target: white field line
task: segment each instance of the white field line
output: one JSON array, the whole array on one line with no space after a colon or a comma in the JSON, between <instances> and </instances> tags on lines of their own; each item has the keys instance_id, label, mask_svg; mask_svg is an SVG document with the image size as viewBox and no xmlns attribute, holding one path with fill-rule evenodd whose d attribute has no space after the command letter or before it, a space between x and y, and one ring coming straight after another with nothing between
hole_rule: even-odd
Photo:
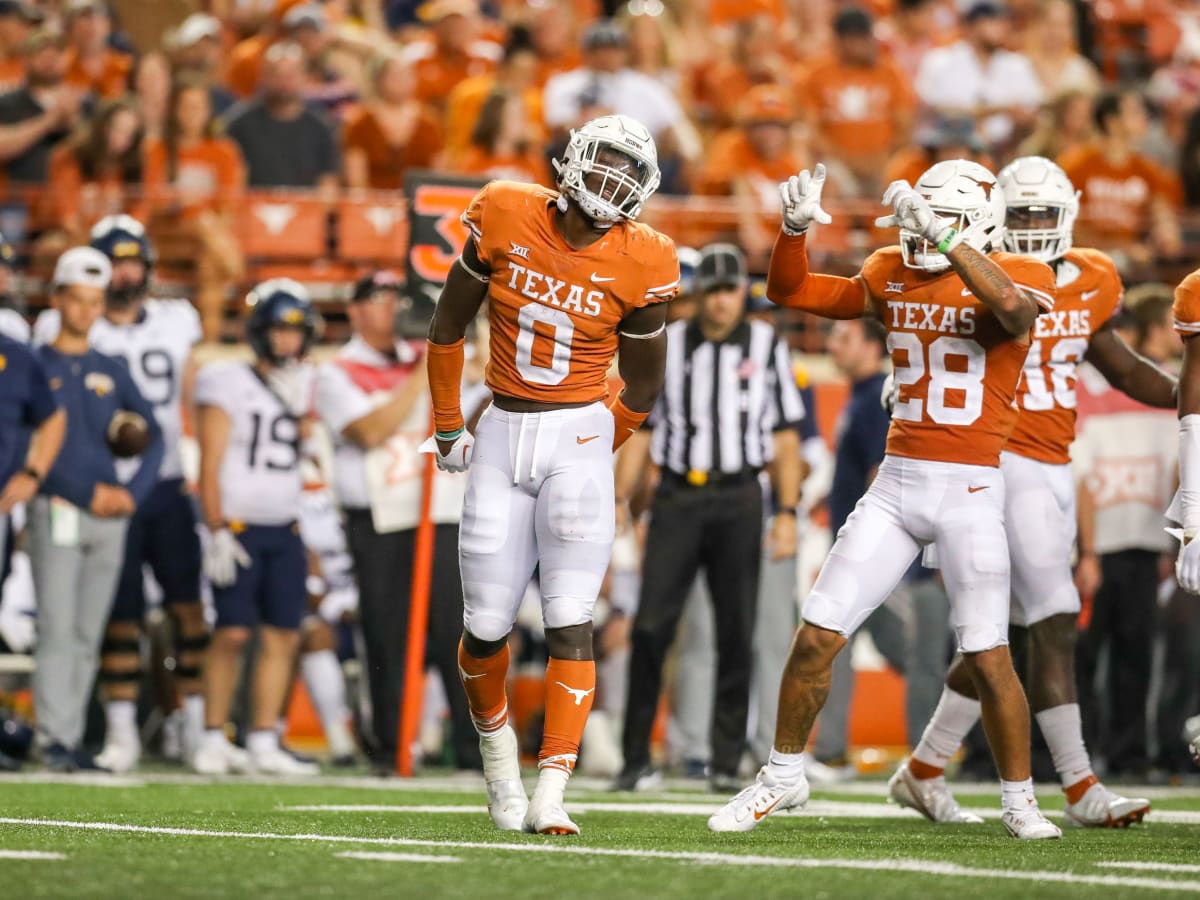
<instances>
[{"instance_id":1,"label":"white field line","mask_svg":"<svg viewBox=\"0 0 1200 900\"><path fill-rule=\"evenodd\" d=\"M650 815L687 815L708 817L720 807L719 798L706 804L678 803L656 801L630 802L599 802L587 801L567 802L566 807L570 813L611 812ZM810 800L806 807L789 814L814 817L851 818L918 819L918 814L891 804L845 801ZM486 806L465 805L311 804L283 806L283 810L301 812L445 814L480 814L486 812ZM1200 824L1200 811L1151 811L1148 821L1178 824ZM998 820L1002 812L997 808L969 808L972 812L986 819ZM1050 816L1062 816L1058 811L1048 810Z\"/></svg>"},{"instance_id":2,"label":"white field line","mask_svg":"<svg viewBox=\"0 0 1200 900\"><path fill-rule=\"evenodd\" d=\"M463 861L461 857L408 853L380 852L349 851L334 854L336 858L372 861L395 862L442 863L459 863Z\"/></svg>"},{"instance_id":3,"label":"white field line","mask_svg":"<svg viewBox=\"0 0 1200 900\"><path fill-rule=\"evenodd\" d=\"M0 775L0 784L60 784L78 787L124 788L145 786L144 779L100 773L94 774L66 774L46 772L32 772Z\"/></svg>"},{"instance_id":4,"label":"white field line","mask_svg":"<svg viewBox=\"0 0 1200 900\"><path fill-rule=\"evenodd\" d=\"M22 850L6 850L0 849L0 860L6 859L21 860L63 860L67 858L63 853Z\"/></svg>"},{"instance_id":5,"label":"white field line","mask_svg":"<svg viewBox=\"0 0 1200 900\"><path fill-rule=\"evenodd\" d=\"M1132 861L1126 862L1113 861L1109 862L1098 862L1094 864L1100 867L1133 870L1171 872L1176 873L1200 873L1200 864L1178 864Z\"/></svg>"},{"instance_id":6,"label":"white field line","mask_svg":"<svg viewBox=\"0 0 1200 900\"><path fill-rule=\"evenodd\" d=\"M758 867L903 872L961 878L996 879L1038 882L1200 893L1200 881L1088 874L1054 871L1025 871L1009 869L976 869L952 863L911 859L883 859L797 858L705 852L666 851L594 847L564 842L526 842L498 843L396 838L369 838L338 835L240 832L132 825L120 823L16 818L2 817L0 825L70 829L131 834L148 834L245 840L266 840L404 847L425 847L655 860L681 861L701 864L740 865Z\"/></svg>"}]
</instances>

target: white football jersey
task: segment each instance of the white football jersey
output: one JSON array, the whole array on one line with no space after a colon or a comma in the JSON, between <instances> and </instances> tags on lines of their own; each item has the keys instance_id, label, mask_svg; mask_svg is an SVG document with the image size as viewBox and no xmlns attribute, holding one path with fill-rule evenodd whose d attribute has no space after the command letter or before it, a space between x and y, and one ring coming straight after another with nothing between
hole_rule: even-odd
<instances>
[{"instance_id":1,"label":"white football jersey","mask_svg":"<svg viewBox=\"0 0 1200 900\"><path fill-rule=\"evenodd\" d=\"M299 520L301 535L307 549L318 557L322 575L331 591L355 587L355 582L352 560L348 550L340 515L332 494L327 488L310 488L303 492L300 503L300 515Z\"/></svg>"},{"instance_id":2,"label":"white football jersey","mask_svg":"<svg viewBox=\"0 0 1200 900\"><path fill-rule=\"evenodd\" d=\"M135 383L145 399L153 406L163 435L165 453L160 469L160 479L180 478L183 474L179 448L183 428L181 394L183 378L193 346L202 338L199 316L193 306L186 300L151 300L144 301L142 315L131 325L116 325L104 317L99 318L89 333L89 343L99 352L125 360ZM32 340L36 344L48 344L57 338L60 322L58 310L46 309L37 317Z\"/></svg>"},{"instance_id":3,"label":"white football jersey","mask_svg":"<svg viewBox=\"0 0 1200 900\"><path fill-rule=\"evenodd\" d=\"M196 406L213 406L223 409L230 418L230 433L219 474L222 512L226 519L261 525L277 525L298 521L303 484L300 466L301 450L300 419L280 400L248 362L221 362L204 366L197 375L195 393ZM312 368L303 364L297 373L311 385Z\"/></svg>"}]
</instances>

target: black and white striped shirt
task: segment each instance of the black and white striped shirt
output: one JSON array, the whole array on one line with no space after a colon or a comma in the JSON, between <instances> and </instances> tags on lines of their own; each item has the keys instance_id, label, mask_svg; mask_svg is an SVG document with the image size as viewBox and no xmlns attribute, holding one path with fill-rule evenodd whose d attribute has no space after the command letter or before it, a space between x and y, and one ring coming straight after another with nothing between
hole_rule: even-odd
<instances>
[{"instance_id":1,"label":"black and white striped shirt","mask_svg":"<svg viewBox=\"0 0 1200 900\"><path fill-rule=\"evenodd\" d=\"M705 340L696 320L680 320L667 327L668 343L665 384L649 422L653 426L652 455L655 462L681 476L697 471L730 475L763 468L773 457L773 433L797 426L807 413L793 374L788 348L769 323L743 320L726 339L718 343Z\"/></svg>"}]
</instances>

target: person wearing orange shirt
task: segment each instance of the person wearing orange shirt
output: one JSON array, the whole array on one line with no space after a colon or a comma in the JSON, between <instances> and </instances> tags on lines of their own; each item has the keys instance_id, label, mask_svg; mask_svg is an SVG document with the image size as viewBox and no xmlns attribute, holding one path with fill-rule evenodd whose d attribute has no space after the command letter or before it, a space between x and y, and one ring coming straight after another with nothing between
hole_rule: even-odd
<instances>
[{"instance_id":1,"label":"person wearing orange shirt","mask_svg":"<svg viewBox=\"0 0 1200 900\"><path fill-rule=\"evenodd\" d=\"M441 123L437 115L414 95L415 86L410 68L401 57L393 54L381 54L371 59L367 68L372 95L346 122L343 129L345 179L348 187L393 190L401 188L405 170L430 166L439 158L443 143Z\"/></svg>"},{"instance_id":2,"label":"person wearing orange shirt","mask_svg":"<svg viewBox=\"0 0 1200 900\"><path fill-rule=\"evenodd\" d=\"M420 8L420 18L430 25L431 40L414 42L404 50L405 59L412 67L416 85L416 98L441 110L453 89L466 78L489 72L494 69L501 55L501 48L493 42L478 39L480 18L476 0L431 0Z\"/></svg>"},{"instance_id":3,"label":"person wearing orange shirt","mask_svg":"<svg viewBox=\"0 0 1200 900\"><path fill-rule=\"evenodd\" d=\"M494 72L474 76L459 83L450 94L445 113L446 151L452 154L463 152L471 143L471 137L485 102L496 92L500 90L520 96L525 106L529 126L533 129L531 138L539 142L545 138L542 113L542 93L537 81L538 60L529 30L522 26L515 26L510 32L505 45L503 58Z\"/></svg>"},{"instance_id":4,"label":"person wearing orange shirt","mask_svg":"<svg viewBox=\"0 0 1200 900\"><path fill-rule=\"evenodd\" d=\"M452 159L450 168L458 173L480 175L489 178L550 185L552 181L540 144L530 138L537 130L530 128L529 116L522 97L503 91L497 91L489 96L480 113L467 148Z\"/></svg>"},{"instance_id":5,"label":"person wearing orange shirt","mask_svg":"<svg viewBox=\"0 0 1200 900\"><path fill-rule=\"evenodd\" d=\"M1136 149L1147 133L1148 121L1144 102L1138 92L1126 90L1107 93L1096 101L1094 116L1098 137L1093 144L1067 153L1057 161L1081 193L1078 233L1081 241L1111 252L1119 268L1152 263L1155 259L1177 257L1182 249L1177 210L1183 193L1177 177L1163 169Z\"/></svg>"},{"instance_id":6,"label":"person wearing orange shirt","mask_svg":"<svg viewBox=\"0 0 1200 900\"><path fill-rule=\"evenodd\" d=\"M679 266L673 240L635 220L660 182L654 138L643 124L627 116L604 116L576 128L558 168L558 190L494 180L477 194L461 219L469 236L438 300L430 327L427 357L436 434L425 444L443 471L469 471L459 542L464 599L464 628L459 653L460 673L480 742L491 817L498 829L560 835L580 833L562 806L596 688L592 612L610 561L615 529L614 451L645 421L662 387L666 352L666 303L678 290ZM509 637L534 570L538 569L549 661L545 673L546 707L537 786L530 800L521 784L517 735L509 725L505 685L509 662ZM461 397L465 333L486 300L490 328L486 383L494 398L472 434L466 429ZM608 371L616 357L625 389L609 402Z\"/></svg>"},{"instance_id":7,"label":"person wearing orange shirt","mask_svg":"<svg viewBox=\"0 0 1200 900\"><path fill-rule=\"evenodd\" d=\"M848 168L857 182L855 193L859 196L876 195L882 186L881 172L889 154L908 136L916 103L915 96L906 78L896 66L880 54L870 15L860 8L848 7L839 12L834 21L835 40L833 54L813 63L797 92L805 106L818 154L837 159Z\"/></svg>"},{"instance_id":8,"label":"person wearing orange shirt","mask_svg":"<svg viewBox=\"0 0 1200 900\"><path fill-rule=\"evenodd\" d=\"M66 83L104 98L115 98L125 93L133 61L129 55L114 49L108 43L112 28L110 13L106 5L98 0L71 0L66 7L65 31L68 43L65 79Z\"/></svg>"},{"instance_id":9,"label":"person wearing orange shirt","mask_svg":"<svg viewBox=\"0 0 1200 900\"><path fill-rule=\"evenodd\" d=\"M218 136L218 125L213 116L210 91L204 80L179 79L172 90L164 136L146 141L144 180L148 203L156 214L155 225L188 242L198 244L197 267L197 304L206 340L219 339L226 289L242 275L243 261L233 227L239 204L245 192L245 169L239 147L231 140Z\"/></svg>"},{"instance_id":10,"label":"person wearing orange shirt","mask_svg":"<svg viewBox=\"0 0 1200 900\"><path fill-rule=\"evenodd\" d=\"M741 102L751 88L764 84L791 86L793 79L790 64L783 52L776 24L768 15L743 18L734 24L731 46L726 57L709 58L692 70L690 92L693 99L690 112L703 122L718 127L727 127L737 123L741 115Z\"/></svg>"}]
</instances>

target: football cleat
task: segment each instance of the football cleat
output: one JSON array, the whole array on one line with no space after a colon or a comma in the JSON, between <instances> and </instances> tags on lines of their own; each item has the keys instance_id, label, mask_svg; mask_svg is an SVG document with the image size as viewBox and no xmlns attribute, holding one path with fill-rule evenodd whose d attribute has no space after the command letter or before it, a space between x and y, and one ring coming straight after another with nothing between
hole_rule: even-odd
<instances>
[{"instance_id":1,"label":"football cleat","mask_svg":"<svg viewBox=\"0 0 1200 900\"><path fill-rule=\"evenodd\" d=\"M1023 809L1012 808L1003 810L1001 821L1011 837L1023 840L1059 839L1062 835L1061 829L1045 818L1036 804L1031 801L1029 806Z\"/></svg>"},{"instance_id":2,"label":"football cleat","mask_svg":"<svg viewBox=\"0 0 1200 900\"><path fill-rule=\"evenodd\" d=\"M529 804L520 777L519 747L516 734L507 724L496 733L480 736L480 747L487 790L489 813L498 830L519 831L523 828Z\"/></svg>"},{"instance_id":3,"label":"football cleat","mask_svg":"<svg viewBox=\"0 0 1200 900\"><path fill-rule=\"evenodd\" d=\"M533 797L529 802L523 822L523 830L528 833L548 835L577 835L581 832L579 826L571 820L564 810L560 791L548 791L544 794L536 788Z\"/></svg>"},{"instance_id":4,"label":"football cleat","mask_svg":"<svg viewBox=\"0 0 1200 900\"><path fill-rule=\"evenodd\" d=\"M116 739L107 741L102 751L96 758L96 763L106 769L114 773L121 774L128 773L137 767L141 753L141 747L136 737L132 740L126 740Z\"/></svg>"},{"instance_id":5,"label":"football cleat","mask_svg":"<svg viewBox=\"0 0 1200 900\"><path fill-rule=\"evenodd\" d=\"M253 772L261 774L288 776L314 776L320 774L320 766L314 762L302 760L278 746L270 750L262 750L250 754L250 760Z\"/></svg>"},{"instance_id":6,"label":"football cleat","mask_svg":"<svg viewBox=\"0 0 1200 900\"><path fill-rule=\"evenodd\" d=\"M660 771L648 765L637 769L624 770L618 775L612 786L612 791L629 791L633 792L652 791L661 789L663 784L663 777ZM702 763L705 769L707 769L707 765Z\"/></svg>"},{"instance_id":7,"label":"football cleat","mask_svg":"<svg viewBox=\"0 0 1200 900\"><path fill-rule=\"evenodd\" d=\"M1067 803L1064 808L1065 824L1070 827L1111 828L1124 828L1130 825L1140 823L1150 810L1150 800L1138 798L1125 798L1109 790L1103 784L1097 783L1092 785L1076 803Z\"/></svg>"},{"instance_id":8,"label":"football cleat","mask_svg":"<svg viewBox=\"0 0 1200 900\"><path fill-rule=\"evenodd\" d=\"M219 741L204 738L192 757L191 762L192 769L202 775L223 775L231 773L247 773L253 771L253 765L248 752L231 744L223 738Z\"/></svg>"},{"instance_id":9,"label":"football cleat","mask_svg":"<svg viewBox=\"0 0 1200 900\"><path fill-rule=\"evenodd\" d=\"M803 777L792 783L777 782L764 766L759 772L754 782L731 799L728 803L709 818L707 827L713 832L744 832L753 829L768 815L802 807L808 802L810 790L808 780Z\"/></svg>"},{"instance_id":10,"label":"football cleat","mask_svg":"<svg viewBox=\"0 0 1200 900\"><path fill-rule=\"evenodd\" d=\"M932 822L944 824L982 824L983 819L960 808L943 776L927 779L918 779L911 772L905 760L888 782L888 795L890 801L902 807L915 810Z\"/></svg>"}]
</instances>

